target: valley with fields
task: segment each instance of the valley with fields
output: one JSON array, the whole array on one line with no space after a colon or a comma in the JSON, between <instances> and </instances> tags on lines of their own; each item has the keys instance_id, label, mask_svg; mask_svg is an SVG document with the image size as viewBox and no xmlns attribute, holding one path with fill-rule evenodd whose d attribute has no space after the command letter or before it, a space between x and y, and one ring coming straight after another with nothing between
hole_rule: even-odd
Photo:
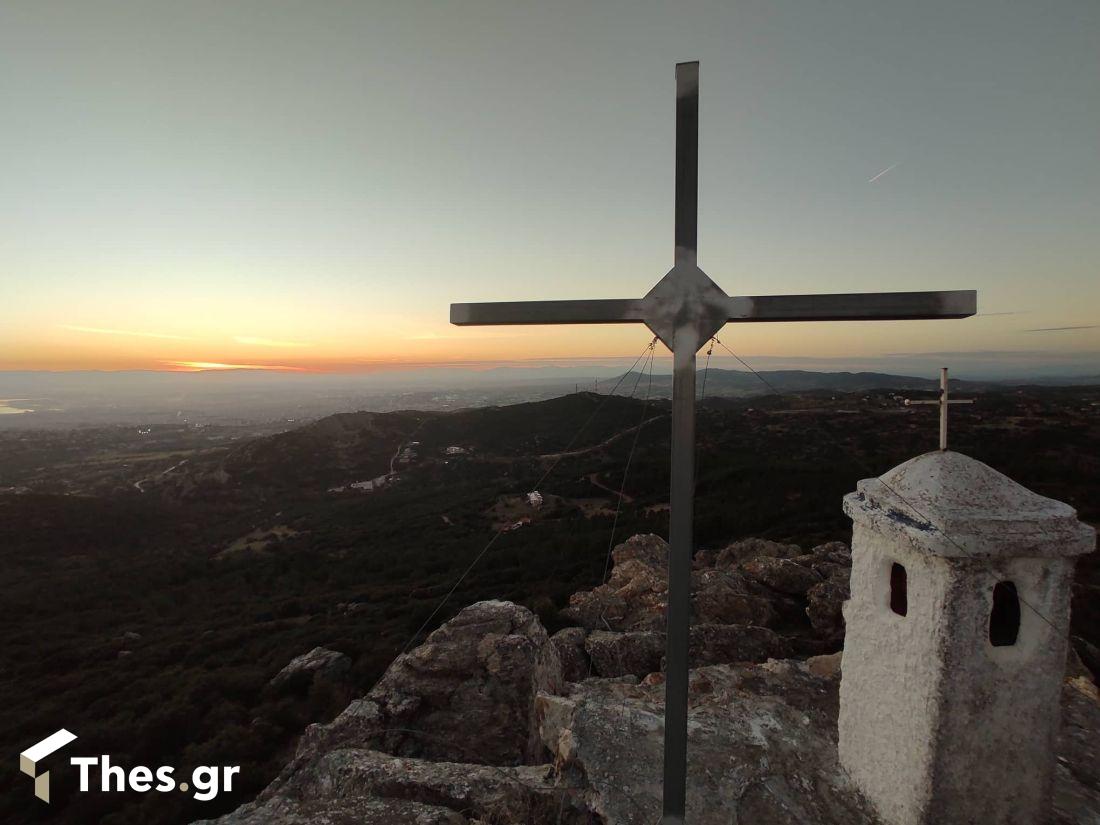
<instances>
[{"instance_id":1,"label":"valley with fields","mask_svg":"<svg viewBox=\"0 0 1100 825\"><path fill-rule=\"evenodd\" d=\"M86 822L90 810L106 825L182 822L226 813L251 798L280 772L307 724L331 719L378 680L394 657L473 601L502 598L527 607L552 633L569 623L562 615L572 594L601 584L611 548L637 534L668 535L669 403L641 383L633 394L603 395L581 392L530 403L468 409L341 413L305 423L122 426L0 431L0 540L5 638L0 657L1 742L14 754L43 729L77 730L85 748L139 764L241 764L235 790L204 804L183 795L85 794L77 814L67 776L58 776L50 809L28 808L22 794L5 794L0 810L4 822ZM707 397L698 410L696 536L700 554L749 537L810 547L851 540L851 527L839 501L859 481L936 447L936 412L901 405L916 389L879 387L850 392L818 388L751 397ZM951 447L983 461L1038 493L1070 503L1087 523L1100 523L1100 388L981 387L973 405L952 410ZM1100 666L1100 567L1094 553L1080 561L1074 598L1074 645L1095 673ZM272 683L287 663L319 646L347 656L348 672L334 681ZM841 643L816 636L801 608L776 620L800 655L829 653ZM23 791L13 758L0 768L4 786Z\"/></svg>"}]
</instances>

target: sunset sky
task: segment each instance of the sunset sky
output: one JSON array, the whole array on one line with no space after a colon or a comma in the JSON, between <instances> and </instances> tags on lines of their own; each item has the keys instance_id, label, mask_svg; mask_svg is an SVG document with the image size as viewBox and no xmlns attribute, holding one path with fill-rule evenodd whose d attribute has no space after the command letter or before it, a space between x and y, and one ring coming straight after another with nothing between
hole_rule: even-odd
<instances>
[{"instance_id":1,"label":"sunset sky","mask_svg":"<svg viewBox=\"0 0 1100 825\"><path fill-rule=\"evenodd\" d=\"M963 321L728 326L722 339L746 358L870 359L915 352L1100 372L1100 4L1093 0L922 2L886 0L734 0L724 3L554 2L364 2L13 0L0 8L0 369L182 369L236 365L348 371L389 365L634 355L651 337L643 327L457 329L447 324L450 301L640 296L672 266L674 63L701 60L699 265L730 294L977 288L981 316Z\"/></svg>"}]
</instances>

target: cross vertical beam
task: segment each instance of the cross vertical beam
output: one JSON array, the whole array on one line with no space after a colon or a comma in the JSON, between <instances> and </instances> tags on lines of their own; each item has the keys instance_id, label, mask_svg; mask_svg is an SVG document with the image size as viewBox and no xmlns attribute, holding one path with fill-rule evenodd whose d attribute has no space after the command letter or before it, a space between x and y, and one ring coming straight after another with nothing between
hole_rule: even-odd
<instances>
[{"instance_id":1,"label":"cross vertical beam","mask_svg":"<svg viewBox=\"0 0 1100 825\"><path fill-rule=\"evenodd\" d=\"M698 183L698 154L699 62L677 63L676 70L677 96L676 123L675 212L675 263L695 264L697 247Z\"/></svg>"},{"instance_id":2,"label":"cross vertical beam","mask_svg":"<svg viewBox=\"0 0 1100 825\"><path fill-rule=\"evenodd\" d=\"M680 322L673 333L673 389L671 435L670 509L666 638L665 712L662 825L680 825L686 817L687 735L691 600L690 596L693 541L696 352L701 344L698 324ZM695 266L697 257L699 62L677 64L675 224L675 266Z\"/></svg>"},{"instance_id":3,"label":"cross vertical beam","mask_svg":"<svg viewBox=\"0 0 1100 825\"><path fill-rule=\"evenodd\" d=\"M670 493L670 513L666 634L665 723L664 737L663 825L683 823L686 809L688 693L691 601L690 596L693 543L693 529L695 441L696 338L694 329L686 328L678 331L674 342Z\"/></svg>"}]
</instances>

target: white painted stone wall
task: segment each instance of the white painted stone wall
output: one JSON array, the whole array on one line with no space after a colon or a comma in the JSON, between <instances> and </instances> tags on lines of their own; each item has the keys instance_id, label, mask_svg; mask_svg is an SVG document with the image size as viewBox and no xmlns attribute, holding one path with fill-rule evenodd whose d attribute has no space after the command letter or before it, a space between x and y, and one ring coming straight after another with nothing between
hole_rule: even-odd
<instances>
[{"instance_id":1,"label":"white painted stone wall","mask_svg":"<svg viewBox=\"0 0 1100 825\"><path fill-rule=\"evenodd\" d=\"M1067 505L1037 496L983 464L958 453L938 452L921 456L876 479L865 480L845 500L845 509L854 521L851 597L844 609L847 628L842 672L839 747L841 761L888 825L1036 825L1043 822L1049 801L1060 688L1065 662L1073 556L1091 550L1096 538ZM994 647L988 639L993 587L1000 581L1013 581L1021 598L1019 635L1013 647ZM908 614L899 617L890 608L890 569L895 562L906 567Z\"/></svg>"},{"instance_id":2,"label":"white painted stone wall","mask_svg":"<svg viewBox=\"0 0 1100 825\"><path fill-rule=\"evenodd\" d=\"M846 633L842 668L839 744L841 762L888 822L900 825L915 825L920 822L919 812L928 806L929 783L912 781L913 777L931 775L932 744L929 732L936 728L944 643L938 617L944 610L944 589L941 585L943 560L917 553L907 547L894 547L879 534L857 523L853 537L853 562L850 585L852 597L844 606ZM896 561L907 569L908 613L902 618L890 609L890 568Z\"/></svg>"}]
</instances>

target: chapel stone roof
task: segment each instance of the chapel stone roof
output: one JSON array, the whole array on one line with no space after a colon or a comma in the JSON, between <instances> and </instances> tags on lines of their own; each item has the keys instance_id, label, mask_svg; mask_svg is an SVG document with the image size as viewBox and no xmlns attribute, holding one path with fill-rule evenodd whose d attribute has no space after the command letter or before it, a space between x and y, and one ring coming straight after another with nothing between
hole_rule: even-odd
<instances>
[{"instance_id":1,"label":"chapel stone roof","mask_svg":"<svg viewBox=\"0 0 1100 825\"><path fill-rule=\"evenodd\" d=\"M900 533L926 551L949 557L1074 556L1093 550L1096 531L1078 521L1074 508L1065 503L1036 494L982 462L954 451L934 451L916 457L875 478L858 481L857 490L844 498L845 511L855 520L869 522L881 530Z\"/></svg>"}]
</instances>

